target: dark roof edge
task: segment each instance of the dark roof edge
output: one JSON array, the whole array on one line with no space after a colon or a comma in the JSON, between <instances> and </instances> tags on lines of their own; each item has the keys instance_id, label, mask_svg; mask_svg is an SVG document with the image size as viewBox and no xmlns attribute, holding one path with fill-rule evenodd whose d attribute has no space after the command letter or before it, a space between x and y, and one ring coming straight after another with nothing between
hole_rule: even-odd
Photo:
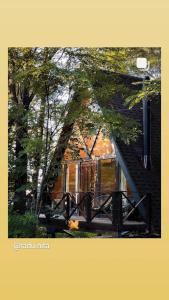
<instances>
[{"instance_id":1,"label":"dark roof edge","mask_svg":"<svg viewBox=\"0 0 169 300\"><path fill-rule=\"evenodd\" d=\"M127 167L122 155L118 147L118 145L114 138L112 137L110 137L111 144L112 143L113 143L115 147L115 151L117 156L117 159L123 171L129 185L132 191L133 192L135 193L134 196L135 201L138 202L139 202L140 198L140 196L136 186L133 179L132 178ZM145 217L146 213L143 204L140 204L139 207L138 207L142 216Z\"/></svg>"}]
</instances>

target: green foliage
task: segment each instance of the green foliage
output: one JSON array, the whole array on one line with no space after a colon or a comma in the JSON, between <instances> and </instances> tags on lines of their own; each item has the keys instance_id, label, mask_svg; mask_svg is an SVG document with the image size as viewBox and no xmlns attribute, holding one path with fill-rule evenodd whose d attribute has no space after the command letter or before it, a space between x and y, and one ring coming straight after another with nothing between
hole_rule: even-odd
<instances>
[{"instance_id":1,"label":"green foliage","mask_svg":"<svg viewBox=\"0 0 169 300\"><path fill-rule=\"evenodd\" d=\"M73 231L73 235L74 233L75 237L86 238L96 237L97 235L97 233L92 232L78 231Z\"/></svg>"},{"instance_id":2,"label":"green foliage","mask_svg":"<svg viewBox=\"0 0 169 300\"><path fill-rule=\"evenodd\" d=\"M38 226L36 230L36 238L46 238L47 236L47 231L46 227L42 226Z\"/></svg>"},{"instance_id":3,"label":"green foliage","mask_svg":"<svg viewBox=\"0 0 169 300\"><path fill-rule=\"evenodd\" d=\"M119 138L125 142L127 144L136 141L137 138L139 133L141 133L141 131L139 127L139 125L136 121L123 116L112 109L112 110L105 108L102 109L103 115L102 121L103 125L102 127L107 133L107 135L111 135L115 138Z\"/></svg>"},{"instance_id":4,"label":"green foliage","mask_svg":"<svg viewBox=\"0 0 169 300\"><path fill-rule=\"evenodd\" d=\"M75 142L69 146L77 150L76 144L79 138L79 128L84 138L97 133L100 127L105 135L112 135L121 139L126 143L134 142L140 132L139 125L134 121L121 115L113 109L114 96L119 93L126 99L126 104L131 108L143 98L160 93L160 48L111 48L107 47L99 48L89 48L85 47L81 48L51 48L47 47L41 48L34 47L30 48L26 47L24 48L9 48L9 180L10 192L13 196L17 188L17 193L32 189L36 192L37 188L39 171L43 172L41 182L42 182L49 166L56 170L55 174L58 173L59 167L56 162L57 156L53 161L53 156L57 148L64 149L64 145L61 142L58 146L59 137L62 132L63 128L73 123L77 125L74 129L71 139ZM150 62L149 74L143 74L155 79L145 82L143 90L136 90L131 95L131 90L124 86L120 80L119 74L143 75L136 67L136 58L142 56L146 57ZM83 105L83 99L91 99L88 106ZM28 183L22 182L21 177L26 174ZM101 108L97 110L92 109L92 105L97 105ZM105 78L104 74L105 70L110 75ZM65 130L64 135L66 137L70 133ZM109 98L113 100L111 105L108 104ZM76 158L78 157L78 151L74 151ZM64 99L66 94L67 100Z\"/></svg>"},{"instance_id":5,"label":"green foliage","mask_svg":"<svg viewBox=\"0 0 169 300\"><path fill-rule=\"evenodd\" d=\"M30 157L36 154L37 153L39 153L39 149L42 149L43 143L42 139L40 138L42 137L32 137L31 140L29 136L23 139L22 140L22 144L24 149L24 153L26 153L30 155Z\"/></svg>"},{"instance_id":6,"label":"green foliage","mask_svg":"<svg viewBox=\"0 0 169 300\"><path fill-rule=\"evenodd\" d=\"M130 110L134 105L135 105L141 101L141 100L149 98L150 99L156 97L154 96L159 96L161 93L161 81L158 79L154 80L148 81L144 81L144 84L143 89L138 91L137 94L132 95L126 98L125 103L126 101L127 107L128 105ZM140 84L140 82L136 83L139 84Z\"/></svg>"},{"instance_id":7,"label":"green foliage","mask_svg":"<svg viewBox=\"0 0 169 300\"><path fill-rule=\"evenodd\" d=\"M31 188L32 187L31 183L26 183L28 184L22 185L18 188L16 190L17 194L19 192L25 191ZM19 174L21 175L22 174L22 170L23 169L19 170Z\"/></svg>"},{"instance_id":8,"label":"green foliage","mask_svg":"<svg viewBox=\"0 0 169 300\"><path fill-rule=\"evenodd\" d=\"M37 233L37 230L38 220L37 216L29 212L26 212L26 213L22 215L15 213L10 212L8 218L8 224L9 234L8 234L10 238L22 238L26 237L27 238L31 238L36 237Z\"/></svg>"}]
</instances>

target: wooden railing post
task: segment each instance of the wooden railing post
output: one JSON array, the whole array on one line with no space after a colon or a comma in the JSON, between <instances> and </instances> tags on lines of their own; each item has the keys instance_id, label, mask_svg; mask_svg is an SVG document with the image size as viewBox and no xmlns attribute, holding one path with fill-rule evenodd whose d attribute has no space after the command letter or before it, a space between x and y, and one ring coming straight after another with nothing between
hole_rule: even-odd
<instances>
[{"instance_id":1,"label":"wooden railing post","mask_svg":"<svg viewBox=\"0 0 169 300\"><path fill-rule=\"evenodd\" d=\"M119 237L121 233L122 225L122 193L119 191L117 191L112 193L112 223L113 237Z\"/></svg>"},{"instance_id":2,"label":"wooden railing post","mask_svg":"<svg viewBox=\"0 0 169 300\"><path fill-rule=\"evenodd\" d=\"M92 195L91 193L87 193L86 196L85 207L86 205L86 220L89 225L91 223L92 213L91 215L92 205Z\"/></svg>"}]
</instances>

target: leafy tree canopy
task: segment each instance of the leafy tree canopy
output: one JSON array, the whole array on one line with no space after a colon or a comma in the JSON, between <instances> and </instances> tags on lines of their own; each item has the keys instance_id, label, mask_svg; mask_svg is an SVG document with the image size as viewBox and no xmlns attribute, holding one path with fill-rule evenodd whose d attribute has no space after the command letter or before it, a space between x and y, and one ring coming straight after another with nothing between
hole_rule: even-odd
<instances>
[{"instance_id":1,"label":"leafy tree canopy","mask_svg":"<svg viewBox=\"0 0 169 300\"><path fill-rule=\"evenodd\" d=\"M160 94L160 48L77 48L51 48L47 47L41 48L35 47L33 48L9 48L9 184L12 198L16 194L22 200L30 190L36 199L39 187L55 173L55 167L50 171L54 160L59 164L71 135L75 137L79 134L74 129L78 127L84 136L96 133L100 127L105 135L111 133L127 142L135 141L140 130L138 124L116 112L113 108L105 105L108 99L112 99L117 93L121 94L130 108L145 97ZM139 86L143 76L149 75L150 81L145 81L143 89L136 88L132 91L120 81L121 74L127 74L141 78L135 84ZM150 63L150 69L144 73L136 68L136 57L146 57Z\"/></svg>"}]
</instances>

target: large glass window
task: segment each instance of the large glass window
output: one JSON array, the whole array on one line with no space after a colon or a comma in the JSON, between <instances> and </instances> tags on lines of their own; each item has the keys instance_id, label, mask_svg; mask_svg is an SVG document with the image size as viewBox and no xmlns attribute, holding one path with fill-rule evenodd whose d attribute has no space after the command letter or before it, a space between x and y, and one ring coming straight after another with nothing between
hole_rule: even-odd
<instances>
[{"instance_id":1,"label":"large glass window","mask_svg":"<svg viewBox=\"0 0 169 300\"><path fill-rule=\"evenodd\" d=\"M103 193L108 193L116 189L116 164L115 159L104 159L100 160L100 191Z\"/></svg>"},{"instance_id":2,"label":"large glass window","mask_svg":"<svg viewBox=\"0 0 169 300\"><path fill-rule=\"evenodd\" d=\"M68 163L67 176L67 191L70 192L75 192L76 190L76 165L75 163L70 163L69 165Z\"/></svg>"},{"instance_id":3,"label":"large glass window","mask_svg":"<svg viewBox=\"0 0 169 300\"><path fill-rule=\"evenodd\" d=\"M86 192L90 191L98 193L109 193L117 189L117 168L115 159L110 159L92 160L79 163L74 162L65 164L63 165L59 175L57 178L54 188L54 194L66 192L73 192L71 193L80 192ZM125 177L123 182L125 182Z\"/></svg>"},{"instance_id":4,"label":"large glass window","mask_svg":"<svg viewBox=\"0 0 169 300\"><path fill-rule=\"evenodd\" d=\"M85 162L81 163L80 168L80 189L82 192L93 191L93 192L95 191L96 175L96 161L88 161L90 162Z\"/></svg>"},{"instance_id":5,"label":"large glass window","mask_svg":"<svg viewBox=\"0 0 169 300\"><path fill-rule=\"evenodd\" d=\"M62 165L59 171L59 175L57 176L57 180L56 180L52 194L52 199L59 200L61 198L62 198L63 193L64 189L64 165Z\"/></svg>"}]
</instances>

